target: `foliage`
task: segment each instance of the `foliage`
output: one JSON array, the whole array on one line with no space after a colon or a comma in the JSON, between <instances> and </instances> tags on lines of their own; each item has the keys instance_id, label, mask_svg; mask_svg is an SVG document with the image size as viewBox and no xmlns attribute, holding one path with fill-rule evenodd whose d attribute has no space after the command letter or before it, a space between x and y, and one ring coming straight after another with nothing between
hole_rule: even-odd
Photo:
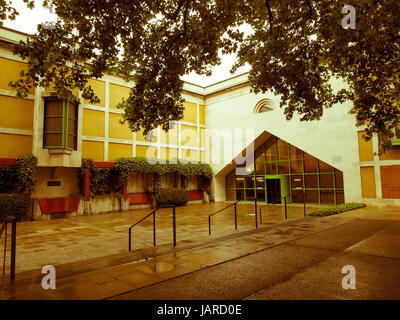
<instances>
[{"instance_id":1,"label":"foliage","mask_svg":"<svg viewBox=\"0 0 400 320\"><path fill-rule=\"evenodd\" d=\"M364 207L367 206L363 203L346 203L348 204L343 204L329 207L321 209L311 212L308 216L316 216L320 217L332 215L347 211L349 211Z\"/></svg>"},{"instance_id":2,"label":"foliage","mask_svg":"<svg viewBox=\"0 0 400 320\"><path fill-rule=\"evenodd\" d=\"M31 154L24 154L17 157L16 162L17 162L16 167L16 174L15 191L18 193L25 193L30 194L34 185L35 185L37 177L37 163L38 161L36 157Z\"/></svg>"},{"instance_id":3,"label":"foliage","mask_svg":"<svg viewBox=\"0 0 400 320\"><path fill-rule=\"evenodd\" d=\"M197 1L192 0L150 1L135 0L102 1L46 0L43 4L54 6L58 19L54 28L43 28L40 24L36 34L16 46L14 52L28 61L28 70L12 86L23 96L33 85L47 87L52 82L60 96L69 96L74 87L81 89L84 97L93 103L99 99L87 83L88 78L100 78L103 73L118 74L135 83L128 98L118 105L123 109L123 118L134 132L144 127L144 134L160 125L167 131L169 127L169 121L181 119L183 111L181 93L183 86L182 76L194 71L200 74L210 74L210 67L220 63L219 53L236 53L238 58L232 71L245 64L251 65L249 77L255 93L271 91L281 97L281 105L288 120L297 112L303 121L320 119L325 109L339 102L350 101L353 105L351 112L355 115L357 125L366 125L367 140L375 133L381 133L384 137L382 145L388 142L389 131L399 121L400 111L397 103L400 97L399 67L400 63L400 19L400 2L396 0L353 0L357 16L356 29L344 29L341 24L343 18L342 7L348 3L341 0L249 0L231 1L227 0ZM343 78L347 83L342 90L334 91L332 78ZM3 0L0 4L0 12L11 12L10 2ZM246 24L252 31L245 35L239 27ZM2 13L1 19L8 17Z\"/></svg>"},{"instance_id":4,"label":"foliage","mask_svg":"<svg viewBox=\"0 0 400 320\"><path fill-rule=\"evenodd\" d=\"M25 217L29 210L31 203L30 197L28 195L14 194L0 194L0 221L3 221L5 217L10 216L15 216L19 220Z\"/></svg>"},{"instance_id":5,"label":"foliage","mask_svg":"<svg viewBox=\"0 0 400 320\"><path fill-rule=\"evenodd\" d=\"M169 205L182 205L186 204L189 200L189 191L184 189L178 188L161 188L155 193L157 204L158 206Z\"/></svg>"},{"instance_id":6,"label":"foliage","mask_svg":"<svg viewBox=\"0 0 400 320\"><path fill-rule=\"evenodd\" d=\"M155 193L159 190L161 182L161 175L169 173L176 173L180 174L188 179L192 176L197 176L204 177L209 184L213 175L211 167L207 164L191 163L183 163L179 162L175 163L155 163L156 159L155 160L137 157L131 158L120 158L116 160L114 168L96 168L92 160L88 159L83 159L80 174L80 180L81 192L83 195L83 184L85 172L90 168L90 188L91 196L111 194L121 194L123 186L128 185L129 177L136 173L153 174L154 178L153 182Z\"/></svg>"},{"instance_id":7,"label":"foliage","mask_svg":"<svg viewBox=\"0 0 400 320\"><path fill-rule=\"evenodd\" d=\"M24 154L16 157L16 166L0 166L0 193L22 193L31 194L32 189L36 182L37 158L31 154Z\"/></svg>"}]
</instances>

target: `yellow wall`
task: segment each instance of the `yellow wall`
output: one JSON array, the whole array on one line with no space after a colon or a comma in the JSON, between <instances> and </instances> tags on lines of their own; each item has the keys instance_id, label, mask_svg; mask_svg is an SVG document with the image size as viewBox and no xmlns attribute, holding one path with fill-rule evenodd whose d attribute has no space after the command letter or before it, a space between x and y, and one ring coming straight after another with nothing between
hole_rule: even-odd
<instances>
[{"instance_id":1,"label":"yellow wall","mask_svg":"<svg viewBox=\"0 0 400 320\"><path fill-rule=\"evenodd\" d=\"M28 153L32 153L32 140L33 140L32 136L19 135L7 134L0 133L0 157L15 157L21 154Z\"/></svg>"},{"instance_id":2,"label":"yellow wall","mask_svg":"<svg viewBox=\"0 0 400 320\"><path fill-rule=\"evenodd\" d=\"M181 150L181 155L183 160L193 161L197 161L197 155L198 151L194 150Z\"/></svg>"},{"instance_id":3,"label":"yellow wall","mask_svg":"<svg viewBox=\"0 0 400 320\"><path fill-rule=\"evenodd\" d=\"M166 160L177 159L178 157L178 149L174 148L160 148L160 159Z\"/></svg>"},{"instance_id":4,"label":"yellow wall","mask_svg":"<svg viewBox=\"0 0 400 320\"><path fill-rule=\"evenodd\" d=\"M153 147L143 146L137 145L136 148L136 156L139 157L144 157L156 158L157 156L157 148Z\"/></svg>"},{"instance_id":5,"label":"yellow wall","mask_svg":"<svg viewBox=\"0 0 400 320\"><path fill-rule=\"evenodd\" d=\"M178 124L176 124L173 129L169 129L168 132L165 132L165 131L161 129L160 132L160 142L162 143L176 145L178 144Z\"/></svg>"},{"instance_id":6,"label":"yellow wall","mask_svg":"<svg viewBox=\"0 0 400 320\"><path fill-rule=\"evenodd\" d=\"M132 140L132 133L126 122L123 126L120 122L121 119L122 121L122 116L118 114L109 113L109 136L110 138L123 139Z\"/></svg>"},{"instance_id":7,"label":"yellow wall","mask_svg":"<svg viewBox=\"0 0 400 320\"><path fill-rule=\"evenodd\" d=\"M374 167L370 166L372 167L361 167L360 170L361 174L362 192L362 197L365 198L376 198L376 189L375 180Z\"/></svg>"},{"instance_id":8,"label":"yellow wall","mask_svg":"<svg viewBox=\"0 0 400 320\"><path fill-rule=\"evenodd\" d=\"M1 112L0 119L0 127L12 128L28 130L32 130L33 128L34 100L28 100L22 99L6 96L0 96L0 108Z\"/></svg>"},{"instance_id":9,"label":"yellow wall","mask_svg":"<svg viewBox=\"0 0 400 320\"><path fill-rule=\"evenodd\" d=\"M183 104L185 108L182 120L188 122L197 123L197 106L195 103L189 102L184 102Z\"/></svg>"},{"instance_id":10,"label":"yellow wall","mask_svg":"<svg viewBox=\"0 0 400 320\"><path fill-rule=\"evenodd\" d=\"M122 98L128 98L130 90L130 88L128 87L118 85L110 83L109 94L109 107L112 108L116 108L117 104L121 102L122 102Z\"/></svg>"},{"instance_id":11,"label":"yellow wall","mask_svg":"<svg viewBox=\"0 0 400 320\"><path fill-rule=\"evenodd\" d=\"M153 130L153 140L151 141L147 141L145 138L147 137L143 135L143 129L139 131L136 134L136 139L137 141L150 142L157 142L157 130Z\"/></svg>"},{"instance_id":12,"label":"yellow wall","mask_svg":"<svg viewBox=\"0 0 400 320\"><path fill-rule=\"evenodd\" d=\"M82 143L82 158L95 160L102 161L104 160L104 143L102 142L88 141L83 140Z\"/></svg>"},{"instance_id":13,"label":"yellow wall","mask_svg":"<svg viewBox=\"0 0 400 320\"><path fill-rule=\"evenodd\" d=\"M13 88L8 86L9 81L15 81L19 79L20 77L20 73L23 69L23 71L27 71L27 65L24 63L7 59L5 58L0 58L0 89L1 89L13 91L15 90ZM29 89L29 93L33 95L35 93L35 89L34 88L30 90Z\"/></svg>"},{"instance_id":14,"label":"yellow wall","mask_svg":"<svg viewBox=\"0 0 400 320\"><path fill-rule=\"evenodd\" d=\"M100 103L97 103L93 105L101 106L105 106L105 82L103 81L91 79L89 79L88 84L89 85L91 86L94 91L95 95L100 99ZM84 99L84 103L87 104L91 104L89 100Z\"/></svg>"},{"instance_id":15,"label":"yellow wall","mask_svg":"<svg viewBox=\"0 0 400 320\"><path fill-rule=\"evenodd\" d=\"M205 125L205 106L203 105L199 105L199 123Z\"/></svg>"},{"instance_id":16,"label":"yellow wall","mask_svg":"<svg viewBox=\"0 0 400 320\"><path fill-rule=\"evenodd\" d=\"M181 125L181 142L182 146L195 147L197 147L197 128L195 127L183 125Z\"/></svg>"},{"instance_id":17,"label":"yellow wall","mask_svg":"<svg viewBox=\"0 0 400 320\"><path fill-rule=\"evenodd\" d=\"M113 143L109 143L108 148L108 160L112 161L118 158L123 157L132 157L132 145L124 144Z\"/></svg>"},{"instance_id":18,"label":"yellow wall","mask_svg":"<svg viewBox=\"0 0 400 320\"><path fill-rule=\"evenodd\" d=\"M104 112L87 109L83 109L83 121L82 134L86 136L93 136L104 137L104 116L105 116Z\"/></svg>"},{"instance_id":19,"label":"yellow wall","mask_svg":"<svg viewBox=\"0 0 400 320\"><path fill-rule=\"evenodd\" d=\"M374 161L373 148L372 140L366 141L362 138L362 137L365 132L363 131L359 131L358 134L359 155L360 162L361 161Z\"/></svg>"}]
</instances>

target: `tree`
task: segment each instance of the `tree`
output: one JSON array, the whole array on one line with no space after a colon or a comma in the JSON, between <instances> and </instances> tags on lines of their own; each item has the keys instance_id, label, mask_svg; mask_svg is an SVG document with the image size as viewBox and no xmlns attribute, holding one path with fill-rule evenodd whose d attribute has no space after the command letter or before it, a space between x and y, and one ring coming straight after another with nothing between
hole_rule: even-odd
<instances>
[{"instance_id":1,"label":"tree","mask_svg":"<svg viewBox=\"0 0 400 320\"><path fill-rule=\"evenodd\" d=\"M81 89L85 98L94 102L98 99L86 81L90 78L99 78L103 73L118 74L135 83L128 98L119 105L124 111L123 118L134 132L144 127L145 133L160 125L167 131L169 121L181 119L183 111L181 93L183 85L182 76L192 71L209 75L210 67L220 63L219 53L237 53L238 60L232 71L246 62L252 67L249 76L254 92L265 92L270 90L281 96L281 105L288 120L297 112L304 121L321 119L324 109L347 100L352 102L357 125L366 125L366 138L370 139L374 133L380 133L383 149L387 147L391 130L399 122L399 78L400 2L396 0L352 0L357 14L356 29L344 29L341 23L344 16L342 9L347 1L317 0L215 0L209 1L187 0L154 1L132 0L85 1L79 0L48 0L43 4L54 6L58 19L54 28L48 30L38 25L38 32L25 42L21 42L15 48L15 53L28 60L28 71L13 85L20 95L25 95L31 86L38 85L46 87L53 83L59 94L68 97L75 86ZM341 78L346 82L346 87L334 92L330 79ZM239 27L245 23L253 27L253 33L245 36Z\"/></svg>"}]
</instances>

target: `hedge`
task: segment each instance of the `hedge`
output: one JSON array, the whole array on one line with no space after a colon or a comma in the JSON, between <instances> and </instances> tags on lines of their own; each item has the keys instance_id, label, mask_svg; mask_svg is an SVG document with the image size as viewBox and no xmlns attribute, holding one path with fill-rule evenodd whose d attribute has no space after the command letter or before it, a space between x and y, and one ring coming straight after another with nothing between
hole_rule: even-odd
<instances>
[{"instance_id":1,"label":"hedge","mask_svg":"<svg viewBox=\"0 0 400 320\"><path fill-rule=\"evenodd\" d=\"M4 218L8 216L13 216L20 220L26 217L29 210L31 204L31 200L29 195L14 194L0 194L0 221L4 221Z\"/></svg>"},{"instance_id":2,"label":"hedge","mask_svg":"<svg viewBox=\"0 0 400 320\"><path fill-rule=\"evenodd\" d=\"M349 211L361 208L367 206L363 203L356 203L352 202L354 203L349 203L345 204L337 205L321 209L312 212L307 216L311 216L322 217L337 214L343 212Z\"/></svg>"},{"instance_id":3,"label":"hedge","mask_svg":"<svg viewBox=\"0 0 400 320\"><path fill-rule=\"evenodd\" d=\"M186 189L174 188L161 188L155 193L157 204L158 206L169 205L185 205L189 200L189 191L185 190Z\"/></svg>"},{"instance_id":4,"label":"hedge","mask_svg":"<svg viewBox=\"0 0 400 320\"><path fill-rule=\"evenodd\" d=\"M90 167L90 192L92 197L99 195L108 195L110 194L121 195L123 186L127 185L130 176L136 173L154 174L154 188L156 192L160 186L160 177L165 174L170 173L177 173L183 176L186 184L190 177L195 176L203 177L205 181L201 181L203 189L210 184L213 174L211 167L208 164L194 163L189 162L185 163L180 161L160 163L157 159L151 159L139 157L132 158L120 158L116 160L114 168L96 168L93 164L94 161L90 159L83 159L80 174L80 178L81 194L83 194L83 184L85 173Z\"/></svg>"}]
</instances>

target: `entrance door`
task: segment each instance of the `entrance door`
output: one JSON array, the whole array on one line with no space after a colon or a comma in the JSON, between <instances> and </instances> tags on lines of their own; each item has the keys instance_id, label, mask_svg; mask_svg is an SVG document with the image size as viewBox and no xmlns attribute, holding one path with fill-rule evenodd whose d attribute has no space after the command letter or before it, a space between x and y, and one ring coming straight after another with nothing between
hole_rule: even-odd
<instances>
[{"instance_id":1,"label":"entrance door","mask_svg":"<svg viewBox=\"0 0 400 320\"><path fill-rule=\"evenodd\" d=\"M267 203L276 203L280 201L281 195L281 186L280 179L266 179L267 189Z\"/></svg>"}]
</instances>

